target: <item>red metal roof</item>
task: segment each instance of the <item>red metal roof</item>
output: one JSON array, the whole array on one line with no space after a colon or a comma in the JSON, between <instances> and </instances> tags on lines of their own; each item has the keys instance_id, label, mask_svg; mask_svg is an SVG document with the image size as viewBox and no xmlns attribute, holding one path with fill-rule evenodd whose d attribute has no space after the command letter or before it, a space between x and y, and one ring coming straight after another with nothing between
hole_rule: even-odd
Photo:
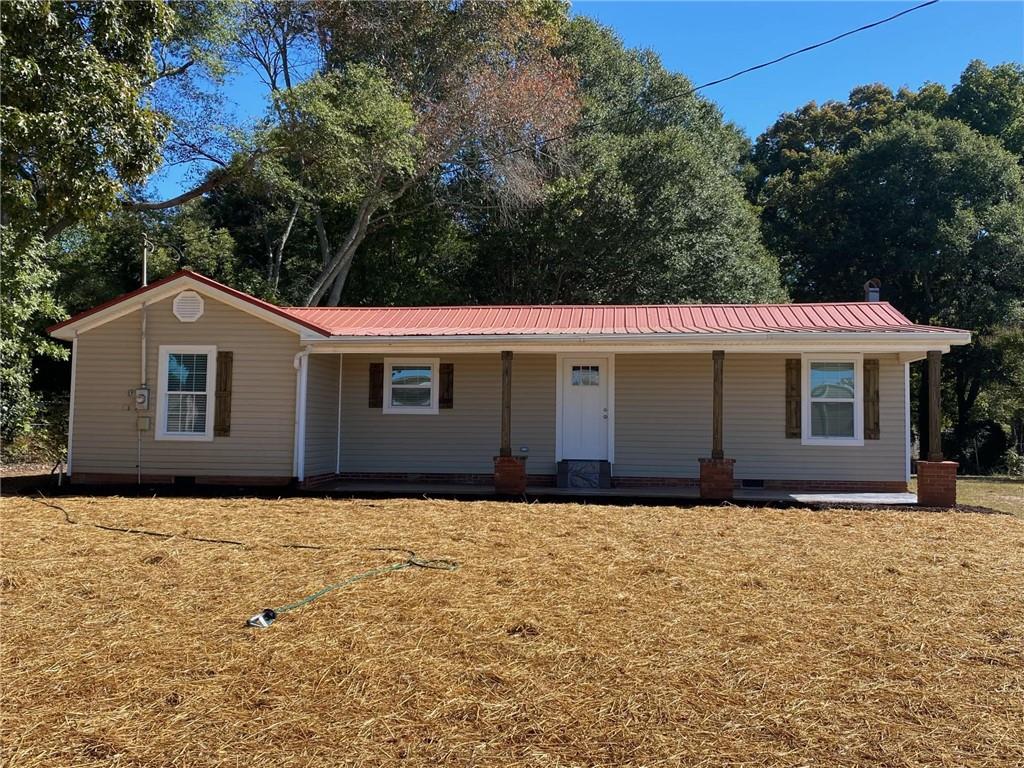
<instances>
[{"instance_id":1,"label":"red metal roof","mask_svg":"<svg viewBox=\"0 0 1024 768\"><path fill-rule=\"evenodd\" d=\"M641 305L529 305L417 307L279 307L186 269L144 287L120 296L48 328L50 333L121 303L134 299L181 278L188 278L322 334L339 337L460 336L639 335L678 334L836 332L950 332L958 329L913 324L887 302L860 302L795 304Z\"/></svg>"},{"instance_id":2,"label":"red metal roof","mask_svg":"<svg viewBox=\"0 0 1024 768\"><path fill-rule=\"evenodd\" d=\"M183 269L148 285L120 295L53 325L45 330L50 333L77 322L101 311L143 295L181 278L189 278L241 300L253 306L280 316L286 319L303 325L314 331L324 333L325 331L303 319L292 314L286 309L225 285L194 271Z\"/></svg>"},{"instance_id":3,"label":"red metal roof","mask_svg":"<svg viewBox=\"0 0 1024 768\"><path fill-rule=\"evenodd\" d=\"M887 302L851 302L847 303L727 305L535 305L378 308L339 307L335 308L284 307L285 312L334 336L356 337L513 335L625 335L784 332L940 332L952 329L915 325Z\"/></svg>"}]
</instances>

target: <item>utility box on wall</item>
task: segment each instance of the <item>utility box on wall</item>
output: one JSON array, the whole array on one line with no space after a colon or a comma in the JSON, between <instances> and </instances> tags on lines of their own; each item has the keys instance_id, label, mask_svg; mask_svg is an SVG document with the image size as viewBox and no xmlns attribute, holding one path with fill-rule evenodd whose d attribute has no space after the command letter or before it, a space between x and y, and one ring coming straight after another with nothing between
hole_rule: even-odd
<instances>
[{"instance_id":1,"label":"utility box on wall","mask_svg":"<svg viewBox=\"0 0 1024 768\"><path fill-rule=\"evenodd\" d=\"M149 409L149 387L141 387L132 391L136 410L144 411Z\"/></svg>"}]
</instances>

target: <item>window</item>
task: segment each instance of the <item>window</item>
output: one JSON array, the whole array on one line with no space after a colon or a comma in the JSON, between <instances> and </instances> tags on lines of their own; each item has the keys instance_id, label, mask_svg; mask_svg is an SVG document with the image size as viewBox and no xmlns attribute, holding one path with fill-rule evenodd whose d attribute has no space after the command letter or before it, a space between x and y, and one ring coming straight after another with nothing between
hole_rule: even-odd
<instances>
[{"instance_id":1,"label":"window","mask_svg":"<svg viewBox=\"0 0 1024 768\"><path fill-rule=\"evenodd\" d=\"M846 355L825 357L805 356L803 362L804 411L803 420L803 444L863 445L863 400L862 359L860 355Z\"/></svg>"},{"instance_id":2,"label":"window","mask_svg":"<svg viewBox=\"0 0 1024 768\"><path fill-rule=\"evenodd\" d=\"M384 392L383 413L438 414L438 359L433 359L389 359L384 361Z\"/></svg>"},{"instance_id":3,"label":"window","mask_svg":"<svg viewBox=\"0 0 1024 768\"><path fill-rule=\"evenodd\" d=\"M600 386L600 366L596 365L573 365L571 369L571 386Z\"/></svg>"},{"instance_id":4,"label":"window","mask_svg":"<svg viewBox=\"0 0 1024 768\"><path fill-rule=\"evenodd\" d=\"M160 346L159 366L157 429L156 438L163 440L187 440L200 441L213 439L213 420L216 356L216 348L212 346Z\"/></svg>"}]
</instances>

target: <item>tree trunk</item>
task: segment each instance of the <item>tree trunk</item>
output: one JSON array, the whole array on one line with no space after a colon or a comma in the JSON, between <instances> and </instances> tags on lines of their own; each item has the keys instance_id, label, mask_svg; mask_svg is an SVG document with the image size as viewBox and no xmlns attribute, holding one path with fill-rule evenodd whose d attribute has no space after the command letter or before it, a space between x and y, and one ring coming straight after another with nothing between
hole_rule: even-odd
<instances>
[{"instance_id":1,"label":"tree trunk","mask_svg":"<svg viewBox=\"0 0 1024 768\"><path fill-rule=\"evenodd\" d=\"M296 201L293 207L285 229L274 251L270 283L273 290L277 291L279 283L283 258L283 252L292 230L300 208L300 202Z\"/></svg>"},{"instance_id":2,"label":"tree trunk","mask_svg":"<svg viewBox=\"0 0 1024 768\"><path fill-rule=\"evenodd\" d=\"M318 204L314 209L315 215L315 222L321 255L322 264L322 268L326 268L330 260L330 248L329 241L323 220L321 208Z\"/></svg>"},{"instance_id":3,"label":"tree trunk","mask_svg":"<svg viewBox=\"0 0 1024 768\"><path fill-rule=\"evenodd\" d=\"M361 203L355 219L344 241L329 263L323 268L306 300L306 306L315 306L324 296L334 286L339 276L343 274L342 287L349 270L356 251L365 238L370 217L377 206L368 198Z\"/></svg>"}]
</instances>

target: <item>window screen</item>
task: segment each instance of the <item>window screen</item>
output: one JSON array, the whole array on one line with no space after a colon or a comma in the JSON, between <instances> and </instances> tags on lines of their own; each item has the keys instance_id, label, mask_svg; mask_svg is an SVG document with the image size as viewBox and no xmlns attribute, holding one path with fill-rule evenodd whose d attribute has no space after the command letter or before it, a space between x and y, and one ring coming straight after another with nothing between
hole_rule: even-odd
<instances>
[{"instance_id":1,"label":"window screen","mask_svg":"<svg viewBox=\"0 0 1024 768\"><path fill-rule=\"evenodd\" d=\"M855 365L851 362L812 362L809 369L810 381L811 437L828 437L851 438L855 436Z\"/></svg>"},{"instance_id":2,"label":"window screen","mask_svg":"<svg viewBox=\"0 0 1024 768\"><path fill-rule=\"evenodd\" d=\"M169 434L203 434L207 431L208 381L208 368L209 356L204 353L170 353L168 356L166 390L167 394L165 431Z\"/></svg>"}]
</instances>

